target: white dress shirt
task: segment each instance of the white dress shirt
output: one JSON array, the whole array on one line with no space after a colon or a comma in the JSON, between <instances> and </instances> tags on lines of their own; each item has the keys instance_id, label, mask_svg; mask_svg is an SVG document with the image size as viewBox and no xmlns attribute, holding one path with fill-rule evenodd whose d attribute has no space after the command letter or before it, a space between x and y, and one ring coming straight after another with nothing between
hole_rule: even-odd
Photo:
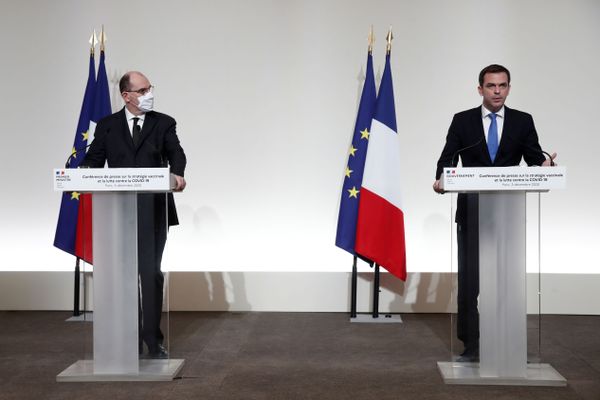
<instances>
[{"instance_id":1,"label":"white dress shirt","mask_svg":"<svg viewBox=\"0 0 600 400\"><path fill-rule=\"evenodd\" d=\"M145 114L137 115L132 114L127 108L125 108L125 112L130 132L133 138L133 130L132 132L134 122L133 119L135 118L139 118L138 123L139 124L141 130L143 128L144 118L145 118Z\"/></svg>"},{"instance_id":2,"label":"white dress shirt","mask_svg":"<svg viewBox=\"0 0 600 400\"><path fill-rule=\"evenodd\" d=\"M487 110L485 106L482 106L482 116L485 138L487 144L488 138L488 134L491 123L491 117L487 116L493 112ZM498 136L498 146L501 140L504 122L504 118L505 108L503 105L502 108L496 113L496 117Z\"/></svg>"}]
</instances>

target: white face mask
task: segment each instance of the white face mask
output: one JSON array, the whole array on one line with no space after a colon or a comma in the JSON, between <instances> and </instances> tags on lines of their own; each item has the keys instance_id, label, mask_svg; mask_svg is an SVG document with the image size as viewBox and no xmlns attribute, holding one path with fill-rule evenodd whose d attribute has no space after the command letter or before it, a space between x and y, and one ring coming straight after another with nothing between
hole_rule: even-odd
<instances>
[{"instance_id":1,"label":"white face mask","mask_svg":"<svg viewBox=\"0 0 600 400\"><path fill-rule=\"evenodd\" d=\"M150 91L143 95L139 97L138 98L138 109L143 112L148 112L153 111L153 107L154 99L153 93Z\"/></svg>"}]
</instances>

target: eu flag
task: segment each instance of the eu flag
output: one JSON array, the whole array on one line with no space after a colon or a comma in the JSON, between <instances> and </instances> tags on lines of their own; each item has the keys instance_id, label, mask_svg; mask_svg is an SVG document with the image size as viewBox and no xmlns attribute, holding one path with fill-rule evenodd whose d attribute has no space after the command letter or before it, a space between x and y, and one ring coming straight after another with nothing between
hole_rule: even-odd
<instances>
[{"instance_id":1,"label":"eu flag","mask_svg":"<svg viewBox=\"0 0 600 400\"><path fill-rule=\"evenodd\" d=\"M77 168L82 161L85 155L85 150L88 140L88 134L94 106L96 83L94 56L93 51L90 54L88 78L76 133L71 154L68 163L67 168ZM75 244L78 216L80 194L77 192L64 192L62 198L59 216L54 241L54 246L68 253L75 255Z\"/></svg>"},{"instance_id":2,"label":"eu flag","mask_svg":"<svg viewBox=\"0 0 600 400\"><path fill-rule=\"evenodd\" d=\"M361 97L351 146L349 150L348 161L346 168L340 204L336 238L336 245L356 256L355 247L356 227L360 194L371 126L371 122L374 114L376 99L376 90L373 69L372 55L369 50L367 62L366 75Z\"/></svg>"}]
</instances>

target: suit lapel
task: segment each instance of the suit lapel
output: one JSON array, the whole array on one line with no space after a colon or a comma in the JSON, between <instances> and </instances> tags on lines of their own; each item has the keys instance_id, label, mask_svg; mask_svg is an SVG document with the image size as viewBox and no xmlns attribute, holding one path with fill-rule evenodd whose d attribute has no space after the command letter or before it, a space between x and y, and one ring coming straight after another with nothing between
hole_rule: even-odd
<instances>
[{"instance_id":1,"label":"suit lapel","mask_svg":"<svg viewBox=\"0 0 600 400\"><path fill-rule=\"evenodd\" d=\"M138 144L136 148L136 150L140 148L143 143L151 133L153 130L156 124L156 117L154 113L153 112L149 112L145 114L145 116L144 121L141 133L141 139Z\"/></svg>"},{"instance_id":2,"label":"suit lapel","mask_svg":"<svg viewBox=\"0 0 600 400\"><path fill-rule=\"evenodd\" d=\"M122 133L123 139L131 149L131 150L135 150L134 147L132 135L129 127L125 111L125 110L124 106L119 113L120 129Z\"/></svg>"},{"instance_id":3,"label":"suit lapel","mask_svg":"<svg viewBox=\"0 0 600 400\"><path fill-rule=\"evenodd\" d=\"M505 106L505 110L504 117L502 133L498 149L498 154L500 154L501 149L505 146L507 141L514 140L510 136L515 132L514 128L515 124L514 118L512 118L512 110Z\"/></svg>"}]
</instances>

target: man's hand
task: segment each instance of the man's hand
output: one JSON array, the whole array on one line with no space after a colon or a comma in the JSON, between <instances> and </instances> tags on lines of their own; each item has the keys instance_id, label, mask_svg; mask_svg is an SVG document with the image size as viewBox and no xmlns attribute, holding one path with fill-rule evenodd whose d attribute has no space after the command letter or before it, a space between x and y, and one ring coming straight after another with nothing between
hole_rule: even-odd
<instances>
[{"instance_id":1,"label":"man's hand","mask_svg":"<svg viewBox=\"0 0 600 400\"><path fill-rule=\"evenodd\" d=\"M175 179L175 186L174 191L176 192L180 192L184 190L186 186L186 182L184 178L184 177L173 174L173 175Z\"/></svg>"},{"instance_id":2,"label":"man's hand","mask_svg":"<svg viewBox=\"0 0 600 400\"><path fill-rule=\"evenodd\" d=\"M555 166L558 164L554 163L553 164L553 160L557 157L557 153L555 152L551 154L550 159L546 159L542 164L541 166Z\"/></svg>"},{"instance_id":3,"label":"man's hand","mask_svg":"<svg viewBox=\"0 0 600 400\"><path fill-rule=\"evenodd\" d=\"M445 192L441 187L441 183L439 179L435 181L433 185L433 190L438 193L441 194L445 193Z\"/></svg>"}]
</instances>

